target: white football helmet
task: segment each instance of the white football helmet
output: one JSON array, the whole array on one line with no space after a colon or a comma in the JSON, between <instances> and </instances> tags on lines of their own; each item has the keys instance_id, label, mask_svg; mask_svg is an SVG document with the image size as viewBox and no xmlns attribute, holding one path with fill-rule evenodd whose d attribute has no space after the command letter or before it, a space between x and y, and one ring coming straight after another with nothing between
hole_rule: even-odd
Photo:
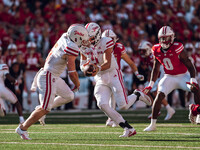
<instances>
[{"instance_id":1,"label":"white football helmet","mask_svg":"<svg viewBox=\"0 0 200 150\"><path fill-rule=\"evenodd\" d=\"M97 45L101 38L101 29L99 25L96 23L93 22L86 24L85 27L87 30L89 34L90 38L91 41L90 41L93 45Z\"/></svg>"},{"instance_id":2,"label":"white football helmet","mask_svg":"<svg viewBox=\"0 0 200 150\"><path fill-rule=\"evenodd\" d=\"M200 54L200 42L196 42L195 47L197 53Z\"/></svg>"},{"instance_id":3,"label":"white football helmet","mask_svg":"<svg viewBox=\"0 0 200 150\"><path fill-rule=\"evenodd\" d=\"M118 39L117 36L113 31L114 30L108 29L106 30L102 33L102 37L108 37L112 38L115 43L116 43Z\"/></svg>"},{"instance_id":4,"label":"white football helmet","mask_svg":"<svg viewBox=\"0 0 200 150\"><path fill-rule=\"evenodd\" d=\"M14 44L12 43L8 45L7 49L9 50L13 49L17 50L17 46Z\"/></svg>"},{"instance_id":5,"label":"white football helmet","mask_svg":"<svg viewBox=\"0 0 200 150\"><path fill-rule=\"evenodd\" d=\"M9 44L7 48L9 52L10 55L16 55L17 51L17 46L15 44L11 43L12 44Z\"/></svg>"},{"instance_id":6,"label":"white football helmet","mask_svg":"<svg viewBox=\"0 0 200 150\"><path fill-rule=\"evenodd\" d=\"M26 47L29 48L36 48L36 43L32 41L31 41L29 42L28 42Z\"/></svg>"},{"instance_id":7,"label":"white football helmet","mask_svg":"<svg viewBox=\"0 0 200 150\"><path fill-rule=\"evenodd\" d=\"M162 48L164 49L168 49L174 41L175 37L175 34L172 28L168 26L164 26L159 30L158 35L159 43L160 43Z\"/></svg>"},{"instance_id":8,"label":"white football helmet","mask_svg":"<svg viewBox=\"0 0 200 150\"><path fill-rule=\"evenodd\" d=\"M77 44L78 47L81 47L83 44L83 46L87 46L89 43L89 37L88 32L83 25L79 24L75 24L71 25L68 29L67 33L66 33L68 38L73 42L76 44Z\"/></svg>"},{"instance_id":9,"label":"white football helmet","mask_svg":"<svg viewBox=\"0 0 200 150\"><path fill-rule=\"evenodd\" d=\"M188 56L191 56L194 50L194 47L192 43L189 42L185 44L185 47L184 45L186 52L187 50Z\"/></svg>"},{"instance_id":10,"label":"white football helmet","mask_svg":"<svg viewBox=\"0 0 200 150\"><path fill-rule=\"evenodd\" d=\"M142 57L148 57L151 53L152 44L149 42L147 41L143 41L139 44L138 48L139 52Z\"/></svg>"}]
</instances>

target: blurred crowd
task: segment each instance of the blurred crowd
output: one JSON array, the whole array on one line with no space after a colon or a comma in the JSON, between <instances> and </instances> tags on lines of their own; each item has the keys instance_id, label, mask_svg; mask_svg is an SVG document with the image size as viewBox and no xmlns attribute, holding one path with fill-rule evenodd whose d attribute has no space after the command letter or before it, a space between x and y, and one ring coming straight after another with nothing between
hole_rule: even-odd
<instances>
[{"instance_id":1,"label":"blurred crowd","mask_svg":"<svg viewBox=\"0 0 200 150\"><path fill-rule=\"evenodd\" d=\"M28 103L31 103L30 92L29 90L31 82L35 74L44 63L46 57L51 48L62 34L67 31L68 27L74 23L78 23L85 24L89 22L96 22L101 26L102 32L107 29L112 29L117 35L120 43L124 44L127 52L143 74L147 77L149 72L145 67L146 67L140 60L138 49L139 43L143 40L147 40L153 44L158 43L157 34L159 29L164 25L168 25L172 27L175 32L176 41L183 43L191 56L196 53L200 53L200 26L200 0L83 0L85 1L77 0L0 0L0 28L1 62L7 63L14 77L19 80L19 87L10 87L15 93L19 95L18 98L21 102L23 90L27 90L28 94ZM132 92L136 88L140 88L139 86L144 84L148 80L147 78L142 82L138 81L134 76L130 76L132 73L126 65L122 65L123 73L128 76L125 80L128 92ZM65 73L63 78L67 78L67 74ZM77 70L79 65L78 66L79 61L77 59ZM193 58L195 62L198 59ZM200 72L200 68L196 70ZM79 72L81 77L83 75Z\"/></svg>"}]
</instances>

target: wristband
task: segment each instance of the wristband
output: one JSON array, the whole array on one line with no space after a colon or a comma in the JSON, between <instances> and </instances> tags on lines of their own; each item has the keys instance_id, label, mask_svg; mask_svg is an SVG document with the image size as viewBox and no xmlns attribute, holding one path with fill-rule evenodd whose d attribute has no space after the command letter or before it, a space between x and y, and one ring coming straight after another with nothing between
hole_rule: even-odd
<instances>
[{"instance_id":1,"label":"wristband","mask_svg":"<svg viewBox=\"0 0 200 150\"><path fill-rule=\"evenodd\" d=\"M153 86L155 82L154 81L150 81L149 86L153 87Z\"/></svg>"},{"instance_id":2,"label":"wristband","mask_svg":"<svg viewBox=\"0 0 200 150\"><path fill-rule=\"evenodd\" d=\"M68 73L72 73L77 71L75 70L71 70L73 71L68 71Z\"/></svg>"},{"instance_id":3,"label":"wristband","mask_svg":"<svg viewBox=\"0 0 200 150\"><path fill-rule=\"evenodd\" d=\"M190 83L198 83L196 79L197 78L191 78L190 81Z\"/></svg>"},{"instance_id":4,"label":"wristband","mask_svg":"<svg viewBox=\"0 0 200 150\"><path fill-rule=\"evenodd\" d=\"M134 73L136 76L140 74L138 73L140 72L136 71Z\"/></svg>"},{"instance_id":5,"label":"wristband","mask_svg":"<svg viewBox=\"0 0 200 150\"><path fill-rule=\"evenodd\" d=\"M100 69L98 70L101 71L101 66L99 65L96 66Z\"/></svg>"}]
</instances>

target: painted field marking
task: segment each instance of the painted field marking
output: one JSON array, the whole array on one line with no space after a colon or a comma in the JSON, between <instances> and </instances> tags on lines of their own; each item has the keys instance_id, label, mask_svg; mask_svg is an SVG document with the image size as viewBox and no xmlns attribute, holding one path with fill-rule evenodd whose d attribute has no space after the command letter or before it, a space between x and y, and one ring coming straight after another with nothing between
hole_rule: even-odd
<instances>
[{"instance_id":1,"label":"painted field marking","mask_svg":"<svg viewBox=\"0 0 200 150\"><path fill-rule=\"evenodd\" d=\"M181 149L179 148L186 149L200 149L200 147L192 147L176 146L159 146L143 145L118 145L102 144L84 144L74 143L76 144L70 143L35 143L19 142L0 142L2 144L17 144L32 145L59 145L74 146L91 146L106 147L131 147L146 148L166 148Z\"/></svg>"}]
</instances>

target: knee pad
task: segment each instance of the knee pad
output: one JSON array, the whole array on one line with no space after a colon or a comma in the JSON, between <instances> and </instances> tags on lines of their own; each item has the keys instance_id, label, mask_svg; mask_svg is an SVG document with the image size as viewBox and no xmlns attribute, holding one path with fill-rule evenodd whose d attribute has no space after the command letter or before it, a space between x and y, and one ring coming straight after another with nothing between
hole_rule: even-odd
<instances>
[{"instance_id":1,"label":"knee pad","mask_svg":"<svg viewBox=\"0 0 200 150\"><path fill-rule=\"evenodd\" d=\"M75 95L73 94L75 93L71 92L69 93L64 97L63 97L66 101L67 102L72 102L70 101L74 100Z\"/></svg>"}]
</instances>

